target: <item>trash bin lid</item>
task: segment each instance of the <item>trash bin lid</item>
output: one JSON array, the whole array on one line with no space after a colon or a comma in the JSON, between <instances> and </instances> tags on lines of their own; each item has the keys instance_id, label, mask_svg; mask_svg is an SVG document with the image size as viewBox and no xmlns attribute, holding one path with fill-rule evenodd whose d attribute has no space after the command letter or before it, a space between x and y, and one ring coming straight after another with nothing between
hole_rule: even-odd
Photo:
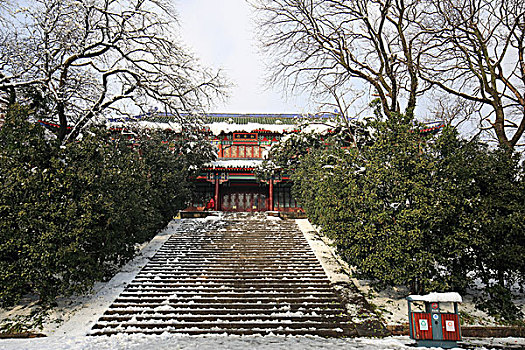
<instances>
[{"instance_id":1,"label":"trash bin lid","mask_svg":"<svg viewBox=\"0 0 525 350\"><path fill-rule=\"evenodd\" d=\"M409 295L406 299L410 301L414 301L435 302L455 302L460 303L462 302L462 298L460 294L456 292L450 292L446 293L431 293L424 295Z\"/></svg>"}]
</instances>

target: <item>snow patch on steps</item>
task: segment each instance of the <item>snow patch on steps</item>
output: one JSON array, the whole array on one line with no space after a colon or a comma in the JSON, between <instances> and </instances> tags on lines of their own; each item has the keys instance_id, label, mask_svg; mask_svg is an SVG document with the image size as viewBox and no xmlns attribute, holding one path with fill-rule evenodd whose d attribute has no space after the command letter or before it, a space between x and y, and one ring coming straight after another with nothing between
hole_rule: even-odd
<instances>
[{"instance_id":1,"label":"snow patch on steps","mask_svg":"<svg viewBox=\"0 0 525 350\"><path fill-rule=\"evenodd\" d=\"M106 283L100 283L91 296L87 301L83 303L79 309L70 314L66 315L67 319L63 324L56 329L51 328L45 331L46 335L65 336L77 336L86 335L99 318L124 289L128 285L168 239L180 229L181 220L174 220L163 230L152 239L149 243L145 244L134 259L126 264L111 280Z\"/></svg>"},{"instance_id":2,"label":"snow patch on steps","mask_svg":"<svg viewBox=\"0 0 525 350\"><path fill-rule=\"evenodd\" d=\"M90 333L97 335L124 332L161 333L165 331L178 333L187 332L192 334L207 333L251 334L262 333L314 334L328 336L348 335L353 332L353 326L344 314L344 309L335 293L331 291L328 279L320 266L307 242L293 221L267 220L264 214L222 214L219 220L191 219L183 235L172 236L158 251L152 259L108 308L106 312L93 327ZM186 318L179 315L173 318L162 316L176 311L178 307L186 308L185 313L196 313ZM129 307L143 307L140 317L133 312L118 312ZM275 304L290 304L285 308L275 313ZM182 285L192 286L188 293L177 290ZM311 309L324 307L317 316L312 315ZM206 284L206 293L199 292L199 283ZM153 291L141 288L154 285L158 287ZM202 309L210 309L210 314L203 313ZM217 288L226 283L230 288ZM186 325L179 329L172 324ZM215 289L214 294L210 294L211 287ZM169 290L163 291L163 283ZM218 313L221 317L212 317ZM286 288L284 292L278 290Z\"/></svg>"}]
</instances>

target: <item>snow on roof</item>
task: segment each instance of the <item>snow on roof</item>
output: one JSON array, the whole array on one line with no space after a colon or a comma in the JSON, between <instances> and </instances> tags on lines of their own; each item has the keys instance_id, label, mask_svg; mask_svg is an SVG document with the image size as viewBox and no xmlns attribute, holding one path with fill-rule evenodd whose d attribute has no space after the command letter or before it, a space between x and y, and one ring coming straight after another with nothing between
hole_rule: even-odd
<instances>
[{"instance_id":1,"label":"snow on roof","mask_svg":"<svg viewBox=\"0 0 525 350\"><path fill-rule=\"evenodd\" d=\"M290 132L298 129L298 126L293 124L271 124L251 123L241 124L222 122L216 122L208 124L204 124L215 137L223 133L244 132L249 133L263 130L281 134L286 132ZM140 121L133 123L141 128L150 129L172 130L179 132L182 130L181 125L174 122L161 122ZM314 123L303 128L304 132L312 133L313 132L325 132L330 129L330 126L323 124ZM124 127L130 124L126 124L122 122L112 122L109 124L113 127Z\"/></svg>"},{"instance_id":2,"label":"snow on roof","mask_svg":"<svg viewBox=\"0 0 525 350\"><path fill-rule=\"evenodd\" d=\"M261 114L217 113L207 113L200 116L205 123L224 122L239 124L253 123L270 124L294 124L297 122L295 121L316 119L320 120L333 119L336 115L331 113L309 114ZM162 113L153 113L136 116L131 120L146 120L159 122L178 121L180 117L184 118L191 115L184 113L182 113L178 116Z\"/></svg>"},{"instance_id":3,"label":"snow on roof","mask_svg":"<svg viewBox=\"0 0 525 350\"><path fill-rule=\"evenodd\" d=\"M430 293L426 295L409 295L406 300L413 301L436 302L455 302L462 303L462 298L460 294L456 292L450 292L446 293Z\"/></svg>"},{"instance_id":4,"label":"snow on roof","mask_svg":"<svg viewBox=\"0 0 525 350\"><path fill-rule=\"evenodd\" d=\"M181 124L174 122L163 122L141 121L133 121L131 125L129 121L121 121L109 120L109 126L117 128L124 128L128 126L133 125L145 129L151 129L172 130L176 132L181 132L182 128Z\"/></svg>"},{"instance_id":5,"label":"snow on roof","mask_svg":"<svg viewBox=\"0 0 525 350\"><path fill-rule=\"evenodd\" d=\"M262 159L239 159L235 160L220 160L211 162L206 164L205 166L210 167L216 167L237 168L241 168L245 167L250 168L256 167L262 163Z\"/></svg>"},{"instance_id":6,"label":"snow on roof","mask_svg":"<svg viewBox=\"0 0 525 350\"><path fill-rule=\"evenodd\" d=\"M226 121L231 123L240 124L252 123L271 124L295 124L297 120L313 117L311 115L289 114L243 114L221 113L213 113L211 114L206 114L204 117L207 123L220 122Z\"/></svg>"},{"instance_id":7,"label":"snow on roof","mask_svg":"<svg viewBox=\"0 0 525 350\"><path fill-rule=\"evenodd\" d=\"M291 131L298 128L297 126L292 124L271 124L251 123L241 124L222 122L215 122L210 124L205 124L209 129L213 135L217 136L222 133L241 132L245 132L249 133L258 130L264 130L271 131L277 133L283 133L286 131Z\"/></svg>"},{"instance_id":8,"label":"snow on roof","mask_svg":"<svg viewBox=\"0 0 525 350\"><path fill-rule=\"evenodd\" d=\"M299 125L289 124L273 124L251 123L241 124L222 122L213 122L215 123L205 124L213 135L217 136L223 133L227 134L233 132L244 132L249 133L263 130L281 134L299 129ZM310 133L321 133L326 132L332 128L333 126L321 123L316 123L314 122L301 128L303 132Z\"/></svg>"},{"instance_id":9,"label":"snow on roof","mask_svg":"<svg viewBox=\"0 0 525 350\"><path fill-rule=\"evenodd\" d=\"M335 115L331 114L248 114L218 113L210 113L202 116L203 127L215 136L236 132L247 133L266 131L271 133L284 134L301 129L302 132L309 133L323 133L333 128L332 122ZM154 113L156 114L146 114L133 117L111 118L107 119L109 126L114 127L123 127L131 125L139 126L139 128L173 130L176 132L182 132L179 116ZM185 113L180 116L184 117Z\"/></svg>"}]
</instances>

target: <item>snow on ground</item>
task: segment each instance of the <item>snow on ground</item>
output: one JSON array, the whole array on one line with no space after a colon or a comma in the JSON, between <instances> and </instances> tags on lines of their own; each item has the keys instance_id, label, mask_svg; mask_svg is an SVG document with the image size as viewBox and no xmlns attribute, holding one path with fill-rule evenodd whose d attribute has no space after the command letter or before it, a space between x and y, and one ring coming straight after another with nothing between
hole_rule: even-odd
<instances>
[{"instance_id":1,"label":"snow on ground","mask_svg":"<svg viewBox=\"0 0 525 350\"><path fill-rule=\"evenodd\" d=\"M368 301L376 305L387 325L396 325L408 323L407 314L408 314L406 296L410 294L408 289L403 287L389 287L379 291L372 291L369 285L369 281L363 280L357 280L357 285L359 289L365 293ZM501 325L495 319L476 307L474 300L477 291L472 291L471 294L462 295L463 302L458 306L461 318L463 323L474 326L497 326ZM514 300L514 303L519 306L525 314L525 294L522 297ZM452 309L451 303L446 305ZM419 303L421 307L424 304Z\"/></svg>"},{"instance_id":2,"label":"snow on ground","mask_svg":"<svg viewBox=\"0 0 525 350\"><path fill-rule=\"evenodd\" d=\"M367 349L382 350L399 350L422 349L414 346L415 342L404 336L382 338L348 338L344 339L298 336L289 337L277 336L189 336L166 334L155 336L118 334L110 337L102 336L98 337L82 336L54 336L46 338L22 339L0 339L0 350L110 350L122 349L131 350L173 350L177 349L220 350L224 349L233 350L243 350L247 349L270 350L278 349L293 350L324 349L335 350L339 349L352 350L363 350ZM480 350L498 348L514 349L519 350L525 348L525 338L487 338L482 339L469 339L468 348L475 348Z\"/></svg>"},{"instance_id":3,"label":"snow on ground","mask_svg":"<svg viewBox=\"0 0 525 350\"><path fill-rule=\"evenodd\" d=\"M320 235L318 231L312 226L308 219L297 219L296 222L299 228L302 232L323 268L330 281L340 293L344 295L347 301L346 308L348 313L352 318L355 323L362 323L366 321L371 321L380 319L380 314L375 314L372 312L363 312L367 307L359 297L355 291L347 286L350 284L358 285L358 281L350 277L352 272L351 268L337 254L334 249L329 243L324 236ZM364 291L360 290L361 294Z\"/></svg>"},{"instance_id":4,"label":"snow on ground","mask_svg":"<svg viewBox=\"0 0 525 350\"><path fill-rule=\"evenodd\" d=\"M0 349L11 350L108 349L218 349L285 349L289 350L304 349L413 349L414 342L407 337L389 337L382 339L361 338L341 339L328 339L317 337L306 337L250 336L246 337L230 336L187 336L164 334L159 336L133 335L122 334L109 337L95 337L85 336L98 318L168 238L176 232L182 222L196 225L205 222L220 224L225 215L221 214L202 219L187 219L174 221L151 241L142 248L136 258L128 264L108 282L98 284L91 295L83 297L61 301L59 307L54 310L50 320L44 326L43 332L49 337L26 339L0 339ZM335 253L332 247L317 232L307 220L297 220L298 225L306 236L332 282L344 282L353 281L366 293L366 285L349 277L351 269ZM381 308L394 310L395 318L386 319L389 323L399 324L407 321L406 299L393 300L386 298L384 302L379 303L382 297L377 294L371 301ZM468 343L482 349L489 349L493 347L525 348L525 338L511 338L495 339L490 338L481 340L469 339ZM19 312L20 310L3 311L0 315L1 319ZM61 326L56 324L59 319L65 321ZM395 291L401 295L403 291Z\"/></svg>"},{"instance_id":5,"label":"snow on ground","mask_svg":"<svg viewBox=\"0 0 525 350\"><path fill-rule=\"evenodd\" d=\"M138 273L149 261L149 260L157 251L169 238L173 234L177 231L180 221L172 221L167 227L153 238L148 244L144 245L135 258L127 264L108 282L101 288L86 302L78 309L73 312L62 326L55 330L49 328L45 329L45 334L52 334L68 336L85 335L103 313L113 302L124 289L127 284L131 282Z\"/></svg>"},{"instance_id":6,"label":"snow on ground","mask_svg":"<svg viewBox=\"0 0 525 350\"><path fill-rule=\"evenodd\" d=\"M97 283L90 295L59 299L57 308L52 309L40 332L46 335L55 335L80 336L85 335L100 316L124 289L127 284L131 281L142 268L171 235L175 233L181 221L172 221L167 227L158 234L148 243L143 245L134 259L124 266L121 269L110 281ZM29 314L35 305L32 303L28 305L23 305L7 310L0 309L0 320L13 317L22 314ZM3 345L0 341L0 350Z\"/></svg>"},{"instance_id":7,"label":"snow on ground","mask_svg":"<svg viewBox=\"0 0 525 350\"><path fill-rule=\"evenodd\" d=\"M333 247L330 246L311 224L308 219L296 219L296 222L299 228L302 232L310 245L328 277L332 283L343 282L349 282L353 280L350 278L351 270L347 263L338 258Z\"/></svg>"},{"instance_id":8,"label":"snow on ground","mask_svg":"<svg viewBox=\"0 0 525 350\"><path fill-rule=\"evenodd\" d=\"M207 337L191 336L178 336L166 334L158 336L132 335L117 335L109 337L90 337L86 336L68 337L64 336L56 337L29 339L14 339L0 340L0 349L9 350L32 350L36 349L43 350L78 349L88 350L93 349L101 350L110 349L136 349L146 350L153 349L157 350L170 349L192 349L207 350L230 349L234 350L257 349L269 350L280 349L294 350L317 349L329 349L333 350L342 349L348 350L367 349L414 349L408 345L414 343L406 337L393 337L382 339L354 338L350 339L327 339L319 337L286 337L270 336L260 337L247 336L243 337L235 336L211 336Z\"/></svg>"}]
</instances>

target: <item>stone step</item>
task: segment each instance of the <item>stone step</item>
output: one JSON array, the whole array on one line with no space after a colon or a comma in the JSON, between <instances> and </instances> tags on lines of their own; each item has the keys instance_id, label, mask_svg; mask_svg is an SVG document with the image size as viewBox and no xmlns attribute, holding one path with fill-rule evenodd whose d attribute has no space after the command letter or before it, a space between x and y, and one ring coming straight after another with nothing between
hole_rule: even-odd
<instances>
[{"instance_id":1,"label":"stone step","mask_svg":"<svg viewBox=\"0 0 525 350\"><path fill-rule=\"evenodd\" d=\"M209 303L218 304L216 303L227 304L235 304L239 303L248 304L273 303L299 304L308 305L314 301L317 303L326 304L338 301L331 297L319 297L315 295L300 296L300 297L287 296L247 297L239 297L233 294L226 296L221 295L214 297L200 297L197 295L192 297L184 298L178 296L175 298L169 298L169 303L165 305L176 306L185 305L190 302L197 302L201 304ZM164 301L168 299L164 297L157 298L148 296L134 297L127 297L119 296L114 302L114 304L125 303L141 303L144 305L149 305L162 306Z\"/></svg>"},{"instance_id":2,"label":"stone step","mask_svg":"<svg viewBox=\"0 0 525 350\"><path fill-rule=\"evenodd\" d=\"M235 322L261 320L263 321L296 322L328 322L331 324L339 322L349 322L349 318L344 316L332 315L288 315L291 313L274 313L269 315L251 314L238 315L224 314L220 315L208 314L204 315L184 314L175 315L171 314L138 315L112 315L102 316L98 321L107 323L116 322L129 322L133 320L138 322L159 320L164 321L204 322L212 321L215 322Z\"/></svg>"},{"instance_id":3,"label":"stone step","mask_svg":"<svg viewBox=\"0 0 525 350\"><path fill-rule=\"evenodd\" d=\"M187 279L175 275L171 276L164 276L156 275L154 279L145 278L138 276L136 277L135 282L148 282L161 280L166 283L173 283L186 281L198 281L202 283L207 281L219 284L240 284L244 285L258 281L261 283L266 283L266 285L284 283L295 283L301 285L308 285L313 282L320 282L324 281L328 283L327 277L323 276L305 278L301 279L296 276L277 278L263 278L255 276L248 278L241 279L235 278L231 278L231 275L225 276L218 275L212 276L215 278L209 278L202 276L194 277L196 276L187 276Z\"/></svg>"},{"instance_id":4,"label":"stone step","mask_svg":"<svg viewBox=\"0 0 525 350\"><path fill-rule=\"evenodd\" d=\"M186 270L192 271L196 269L217 270L223 269L228 270L236 269L245 270L270 270L274 271L287 270L293 271L300 270L307 270L324 271L323 268L314 264L306 264L302 266L298 264L287 264L283 267L282 263L268 264L246 264L243 262L239 262L235 264L226 264L216 261L218 262L204 262L201 264L186 264L174 262L167 262L164 264L155 264L142 269L141 272L158 270L163 271L172 269L185 271Z\"/></svg>"},{"instance_id":5,"label":"stone step","mask_svg":"<svg viewBox=\"0 0 525 350\"><path fill-rule=\"evenodd\" d=\"M253 329L274 329L280 326L286 327L289 329L323 329L338 328L337 325L342 323L318 322L314 321L294 322L290 321L274 320L263 321L261 320L235 321L226 320L218 321L208 321L188 322L172 320L145 320L141 321L134 321L129 323L123 322L111 322L99 321L92 329L125 328L129 327L136 328L143 328L143 329L163 327L183 328L188 328L211 329L215 328L230 329L242 328Z\"/></svg>"},{"instance_id":6,"label":"stone step","mask_svg":"<svg viewBox=\"0 0 525 350\"><path fill-rule=\"evenodd\" d=\"M297 307L292 311L292 307L278 307L274 306L269 308L252 308L238 309L230 308L226 309L223 305L221 308L178 308L170 310L150 310L142 308L140 310L129 307L127 308L118 308L112 307L107 310L104 317L111 315L126 315L130 316L137 315L143 316L149 314L152 318L156 315L163 315L176 316L181 315L186 316L191 315L195 316L200 315L206 316L215 315L224 315L228 316L241 315L257 315L260 317L268 317L275 314L290 313L300 313L313 316L320 315L326 317L335 317L343 314L342 309L334 306L333 308L323 307L324 308Z\"/></svg>"},{"instance_id":7,"label":"stone step","mask_svg":"<svg viewBox=\"0 0 525 350\"><path fill-rule=\"evenodd\" d=\"M101 335L107 336L116 335L121 333L132 334L161 335L165 333L174 333L186 335L191 335L195 336L200 335L221 335L225 334L243 336L264 335L287 336L309 336L332 337L354 336L358 333L339 328L319 329L313 329L313 327L309 329L290 329L285 327L270 329L247 328L227 329L223 329L219 328L215 329L201 329L197 327L194 328L185 328L167 329L163 328L157 329L125 329L121 330L113 329L108 330L102 329L89 334L94 336Z\"/></svg>"},{"instance_id":8,"label":"stone step","mask_svg":"<svg viewBox=\"0 0 525 350\"><path fill-rule=\"evenodd\" d=\"M159 311L170 311L177 308L208 309L260 309L265 310L277 308L288 309L291 311L302 310L329 309L343 311L343 307L337 304L319 303L314 302L284 303L285 302L278 303L273 300L273 304L243 303L214 303L210 302L204 303L199 303L195 302L191 304L185 303L170 303L170 305L159 303L153 303L137 302L133 303L129 302L113 303L109 308L136 308L137 312L141 310L139 308L152 310L158 308Z\"/></svg>"},{"instance_id":9,"label":"stone step","mask_svg":"<svg viewBox=\"0 0 525 350\"><path fill-rule=\"evenodd\" d=\"M138 282L136 280L128 284L128 288L134 288L140 286L145 286L173 288L197 288L198 290L208 288L237 288L254 290L276 288L274 289L283 288L289 288L295 290L299 288L306 291L317 288L330 288L327 281L313 281L310 283L304 283L301 279L294 282L289 281L277 284L271 284L266 281L265 282L257 281L250 281L230 280L234 283L227 283L223 280L219 280L215 281L211 280L197 281L193 280L179 281L172 283L166 283L163 281L154 280L150 281Z\"/></svg>"},{"instance_id":10,"label":"stone step","mask_svg":"<svg viewBox=\"0 0 525 350\"><path fill-rule=\"evenodd\" d=\"M100 318L93 328L91 335L108 335L122 333L161 334L166 332L191 335L210 334L253 335L310 335L335 337L354 335L356 329L346 314L345 309L310 247L294 222L263 220L259 214L255 219L237 220L235 216L228 216L222 222L189 220L182 223L177 233L170 237Z\"/></svg>"},{"instance_id":11,"label":"stone step","mask_svg":"<svg viewBox=\"0 0 525 350\"><path fill-rule=\"evenodd\" d=\"M210 242L214 242L226 244L240 241L247 238L252 239L246 244L251 245L257 244L257 242L265 242L269 240L273 242L296 242L304 246L305 242L301 240L302 237L298 234L288 232L270 233L266 232L257 234L249 234L243 233L237 234L229 232L219 231L215 231L213 232L209 232L198 234L192 237L180 236L172 236L167 244L169 245L173 242L190 242L193 244L197 244L201 242L207 243Z\"/></svg>"},{"instance_id":12,"label":"stone step","mask_svg":"<svg viewBox=\"0 0 525 350\"><path fill-rule=\"evenodd\" d=\"M255 271L251 270L247 271L235 270L223 270L215 271L211 270L183 271L175 271L171 270L159 271L146 271L142 274L137 275L138 278L160 278L198 276L207 276L215 278L229 278L242 276L244 278L263 278L263 279L272 277L276 279L293 278L305 277L306 278L319 278L324 279L326 275L321 271L311 271L307 272L303 271L293 271L289 270L279 271Z\"/></svg>"},{"instance_id":13,"label":"stone step","mask_svg":"<svg viewBox=\"0 0 525 350\"><path fill-rule=\"evenodd\" d=\"M226 249L234 248L251 249L277 250L295 245L297 245L297 249L304 249L307 247L307 243L299 240L283 240L275 239L270 237L256 240L251 237L224 237L220 239L210 240L203 240L192 242L187 242L171 240L171 238L166 241L161 251L168 249L175 246L187 248L190 251L196 251L207 250L215 248ZM246 244L242 244L246 241ZM268 244L272 244L269 247Z\"/></svg>"},{"instance_id":14,"label":"stone step","mask_svg":"<svg viewBox=\"0 0 525 350\"><path fill-rule=\"evenodd\" d=\"M175 261L178 259L181 264L199 263L198 264L209 262L215 263L220 262L227 264L232 264L233 262L251 264L274 264L278 263L285 264L289 263L292 264L298 264L302 261L308 264L318 264L318 262L315 258L307 257L276 257L270 260L266 257L262 257L258 256L254 257L244 256L239 256L234 259L223 259L211 254L207 256L183 257L177 257L171 256L163 259L157 258L151 261L154 264L159 264L166 263L170 260Z\"/></svg>"},{"instance_id":15,"label":"stone step","mask_svg":"<svg viewBox=\"0 0 525 350\"><path fill-rule=\"evenodd\" d=\"M238 258L244 256L247 254L258 254L253 257L277 257L281 256L289 259L307 257L314 257L313 253L306 250L303 251L299 250L289 251L285 250L281 251L277 250L260 250L256 249L248 250L240 250L236 249L230 252L223 249L219 250L195 251L165 255L159 254L153 261L161 259L176 258L180 258L184 257L189 258L194 257L205 258L209 256L218 258L227 259ZM176 247L172 249L180 249L182 248Z\"/></svg>"},{"instance_id":16,"label":"stone step","mask_svg":"<svg viewBox=\"0 0 525 350\"><path fill-rule=\"evenodd\" d=\"M308 290L307 294L303 292L300 293L295 290L286 291L266 290L268 291L251 290L238 291L231 289L226 289L218 290L220 289L201 291L203 290L194 290L190 291L186 290L180 290L176 292L163 290L133 289L127 289L119 295L124 297L133 296L139 297L140 296L145 296L164 297L162 298L179 296L184 297L196 296L201 297L213 297L219 295L227 296L232 295L239 297L259 297L296 296L311 295L336 298L335 292L331 291Z\"/></svg>"},{"instance_id":17,"label":"stone step","mask_svg":"<svg viewBox=\"0 0 525 350\"><path fill-rule=\"evenodd\" d=\"M259 288L260 289L242 287L234 288L236 287L212 288L173 288L151 287L127 287L123 293L141 293L145 295L152 293L166 294L170 295L177 294L194 294L203 295L208 294L215 295L219 293L226 293L224 294L236 293L243 294L241 293L251 294L258 293L262 295L285 294L295 293L298 290L294 288L279 288L272 286L273 287ZM333 290L329 287L323 288L316 288L310 287L302 290L305 292L311 294L320 294L318 293L334 294Z\"/></svg>"},{"instance_id":18,"label":"stone step","mask_svg":"<svg viewBox=\"0 0 525 350\"><path fill-rule=\"evenodd\" d=\"M211 298L220 295L225 296L234 296L238 298L263 297L261 298L274 297L300 297L306 295L312 295L319 297L335 298L336 296L335 292L331 291L320 291L310 290L307 292L294 290L288 292L268 290L270 291L259 291L257 290L240 292L232 290L198 291L200 290L186 291L180 291L176 293L169 291L148 291L139 289L135 290L130 290L126 289L119 295L122 297L128 297L132 296L139 297L143 296L164 298L169 297L173 298L176 297L207 297Z\"/></svg>"},{"instance_id":19,"label":"stone step","mask_svg":"<svg viewBox=\"0 0 525 350\"><path fill-rule=\"evenodd\" d=\"M257 274L265 274L274 273L291 274L302 273L306 275L311 272L317 274L324 274L324 270L321 268L312 268L308 269L304 268L296 268L284 267L274 268L268 267L250 268L252 267L246 268L241 265L236 267L222 267L224 266L208 267L204 266L199 268L178 268L180 267L167 266L163 268L159 267L144 269L140 272L140 276L156 274L181 273L191 274L210 273L220 274L241 273L246 275Z\"/></svg>"}]
</instances>

